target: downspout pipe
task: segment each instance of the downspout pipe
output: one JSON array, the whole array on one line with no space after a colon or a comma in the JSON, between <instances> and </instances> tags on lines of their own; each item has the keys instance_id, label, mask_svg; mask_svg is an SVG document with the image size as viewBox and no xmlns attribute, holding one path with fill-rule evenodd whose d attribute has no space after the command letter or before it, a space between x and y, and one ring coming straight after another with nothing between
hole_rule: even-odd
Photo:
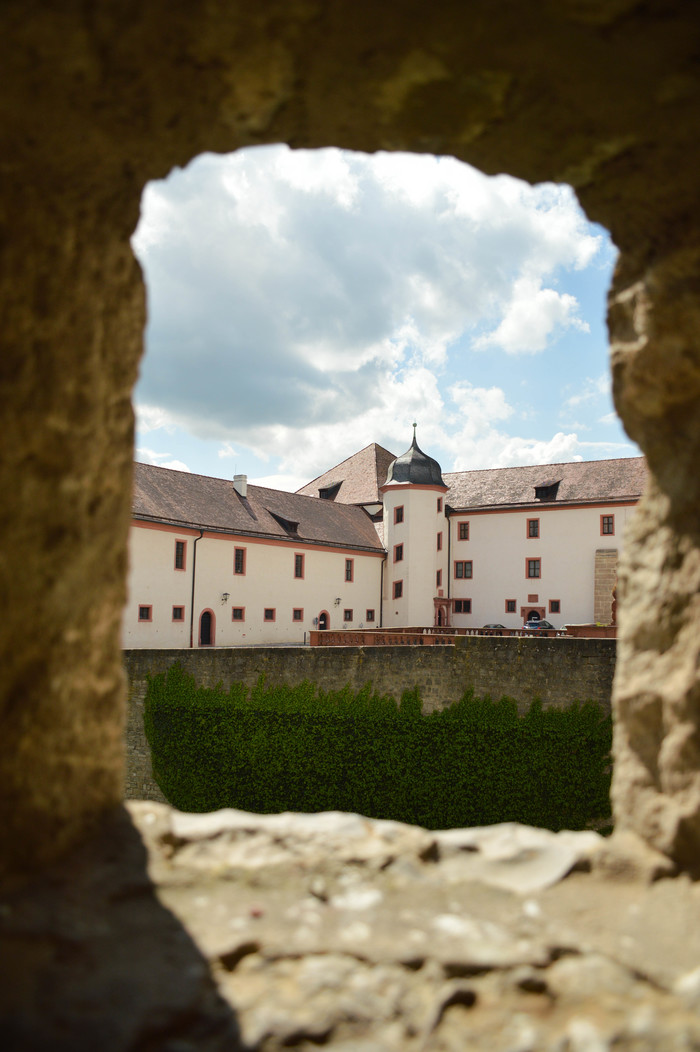
<instances>
[{"instance_id":1,"label":"downspout pipe","mask_svg":"<svg viewBox=\"0 0 700 1052\"><path fill-rule=\"evenodd\" d=\"M386 562L388 556L386 554L381 562L380 585L379 620L379 627L383 628L383 591L384 573Z\"/></svg>"},{"instance_id":2,"label":"downspout pipe","mask_svg":"<svg viewBox=\"0 0 700 1052\"><path fill-rule=\"evenodd\" d=\"M193 547L192 570L191 610L190 619L190 648L193 648L193 632L194 610L195 589L196 571L196 552L198 540L201 540L204 535L204 530L200 529L199 536L194 541Z\"/></svg>"}]
</instances>

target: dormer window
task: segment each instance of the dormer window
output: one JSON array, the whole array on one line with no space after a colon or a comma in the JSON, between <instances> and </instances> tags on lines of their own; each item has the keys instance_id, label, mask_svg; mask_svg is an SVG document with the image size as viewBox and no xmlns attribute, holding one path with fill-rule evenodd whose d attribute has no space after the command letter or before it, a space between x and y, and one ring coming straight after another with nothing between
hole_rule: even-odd
<instances>
[{"instance_id":1,"label":"dormer window","mask_svg":"<svg viewBox=\"0 0 700 1052\"><path fill-rule=\"evenodd\" d=\"M555 480L535 487L535 499L542 501L553 501L557 499L558 488L561 480Z\"/></svg>"},{"instance_id":2,"label":"dormer window","mask_svg":"<svg viewBox=\"0 0 700 1052\"><path fill-rule=\"evenodd\" d=\"M282 528L290 535L295 536L298 532L299 523L289 520L282 516L270 511L269 513Z\"/></svg>"},{"instance_id":3,"label":"dormer window","mask_svg":"<svg viewBox=\"0 0 700 1052\"><path fill-rule=\"evenodd\" d=\"M318 489L320 499L334 501L342 484L342 481Z\"/></svg>"}]
</instances>

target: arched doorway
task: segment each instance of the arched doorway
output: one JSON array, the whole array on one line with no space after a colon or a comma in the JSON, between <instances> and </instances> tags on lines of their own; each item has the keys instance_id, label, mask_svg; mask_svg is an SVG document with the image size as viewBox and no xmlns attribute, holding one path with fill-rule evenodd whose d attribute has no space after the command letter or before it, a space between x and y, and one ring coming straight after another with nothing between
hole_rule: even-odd
<instances>
[{"instance_id":1,"label":"arched doorway","mask_svg":"<svg viewBox=\"0 0 700 1052\"><path fill-rule=\"evenodd\" d=\"M328 629L329 625L329 616L326 611L322 611L319 615L318 622L318 630L324 631Z\"/></svg>"},{"instance_id":2,"label":"arched doorway","mask_svg":"<svg viewBox=\"0 0 700 1052\"><path fill-rule=\"evenodd\" d=\"M200 614L199 631L199 646L213 646L215 637L215 616L211 610L205 610Z\"/></svg>"}]
</instances>

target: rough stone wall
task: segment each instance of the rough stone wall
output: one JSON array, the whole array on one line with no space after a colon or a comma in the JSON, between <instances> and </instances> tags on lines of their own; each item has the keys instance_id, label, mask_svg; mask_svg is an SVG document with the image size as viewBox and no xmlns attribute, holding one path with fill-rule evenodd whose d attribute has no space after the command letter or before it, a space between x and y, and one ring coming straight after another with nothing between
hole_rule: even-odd
<instances>
[{"instance_id":1,"label":"rough stone wall","mask_svg":"<svg viewBox=\"0 0 700 1052\"><path fill-rule=\"evenodd\" d=\"M404 689L419 687L425 713L456 702L470 686L478 696L497 699L505 695L515 698L522 713L536 696L547 706L563 706L575 701L593 700L609 711L616 652L616 640L464 637L463 646L427 647L238 648L207 650L126 650L125 667L129 684L126 741L126 798L164 800L152 776L150 752L142 724L147 675L162 672L178 661L200 686L243 682L252 688L262 674L270 685L281 683L296 684L308 680L330 691L348 685L358 690L369 681L375 690L399 697Z\"/></svg>"},{"instance_id":2,"label":"rough stone wall","mask_svg":"<svg viewBox=\"0 0 700 1052\"><path fill-rule=\"evenodd\" d=\"M227 151L251 143L285 141L295 146L336 145L364 150L397 149L453 154L490 172L571 182L591 218L608 226L621 253L609 302L615 400L626 427L647 454L652 474L621 568L615 794L618 818L688 865L700 852L699 635L700 375L699 311L700 249L697 215L697 128L700 124L699 25L693 0L559 0L535 6L504 0L495 18L492 0L423 4L410 0L381 5L365 0L296 0L175 6L162 0L133 5L9 1L3 5L0 60L9 91L0 106L3 137L1 240L3 491L6 507L0 535L4 620L0 701L6 749L0 767L2 848L9 870L40 864L84 833L119 797L123 705L117 630L123 587L131 441L130 395L141 345L143 292L129 246L143 185L204 150Z\"/></svg>"},{"instance_id":3,"label":"rough stone wall","mask_svg":"<svg viewBox=\"0 0 700 1052\"><path fill-rule=\"evenodd\" d=\"M598 624L606 625L611 623L612 619L613 592L617 579L617 573L618 553L617 549L598 549L595 554L594 575L594 621Z\"/></svg>"}]
</instances>

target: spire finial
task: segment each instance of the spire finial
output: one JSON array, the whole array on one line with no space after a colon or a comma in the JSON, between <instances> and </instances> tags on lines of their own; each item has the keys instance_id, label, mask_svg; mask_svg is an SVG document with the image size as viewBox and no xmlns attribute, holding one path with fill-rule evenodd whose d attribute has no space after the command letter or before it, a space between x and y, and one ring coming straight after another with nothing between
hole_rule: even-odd
<instances>
[{"instance_id":1,"label":"spire finial","mask_svg":"<svg viewBox=\"0 0 700 1052\"><path fill-rule=\"evenodd\" d=\"M417 424L415 421L412 426L413 426L414 433L413 436L413 440L415 443L416 439L416 432Z\"/></svg>"}]
</instances>

